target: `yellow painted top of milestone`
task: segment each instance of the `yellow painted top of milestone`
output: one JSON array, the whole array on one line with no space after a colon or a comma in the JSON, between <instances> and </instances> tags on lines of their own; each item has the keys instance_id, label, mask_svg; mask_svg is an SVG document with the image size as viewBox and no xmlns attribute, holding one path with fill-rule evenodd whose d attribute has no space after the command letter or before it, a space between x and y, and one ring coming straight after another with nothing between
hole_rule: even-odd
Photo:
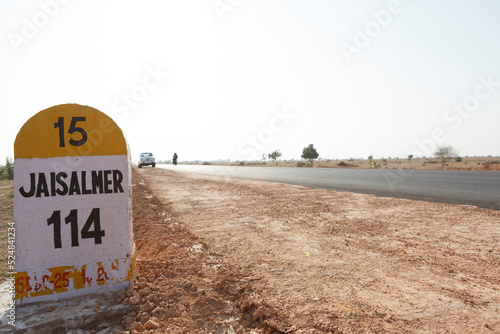
<instances>
[{"instance_id":1,"label":"yellow painted top of milestone","mask_svg":"<svg viewBox=\"0 0 500 334\"><path fill-rule=\"evenodd\" d=\"M65 104L52 107L39 112L28 120L19 131L14 144L14 152L15 158L45 158L71 156L93 156L116 155L128 155L128 148L123 133L116 123L107 115L92 107L75 104Z\"/></svg>"}]
</instances>

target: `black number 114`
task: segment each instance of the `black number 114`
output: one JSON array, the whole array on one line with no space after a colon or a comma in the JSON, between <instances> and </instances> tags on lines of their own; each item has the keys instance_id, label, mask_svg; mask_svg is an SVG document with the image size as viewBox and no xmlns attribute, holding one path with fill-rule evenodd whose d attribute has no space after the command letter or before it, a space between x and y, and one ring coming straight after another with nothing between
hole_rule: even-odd
<instances>
[{"instance_id":1,"label":"black number 114","mask_svg":"<svg viewBox=\"0 0 500 334\"><path fill-rule=\"evenodd\" d=\"M81 236L81 239L89 239L93 238L96 245L98 244L102 244L102 239L105 235L105 231L101 229L100 220L100 208L93 208L84 226L80 232ZM61 211L59 210L53 212L52 216L47 221L47 226L53 225L54 244L54 248L62 248L61 233ZM71 225L71 247L79 247L78 214L78 210L73 208L65 219L65 223ZM90 230L93 226L94 230Z\"/></svg>"}]
</instances>

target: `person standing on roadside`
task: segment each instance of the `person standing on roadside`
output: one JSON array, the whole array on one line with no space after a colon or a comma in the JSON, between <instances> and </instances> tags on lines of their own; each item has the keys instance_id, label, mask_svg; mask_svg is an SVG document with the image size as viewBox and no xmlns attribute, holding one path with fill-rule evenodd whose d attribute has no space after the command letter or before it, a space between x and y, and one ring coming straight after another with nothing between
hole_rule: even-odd
<instances>
[{"instance_id":1,"label":"person standing on roadside","mask_svg":"<svg viewBox=\"0 0 500 334\"><path fill-rule=\"evenodd\" d=\"M172 160L174 165L177 165L177 161L178 157L176 153L174 153L173 158Z\"/></svg>"}]
</instances>

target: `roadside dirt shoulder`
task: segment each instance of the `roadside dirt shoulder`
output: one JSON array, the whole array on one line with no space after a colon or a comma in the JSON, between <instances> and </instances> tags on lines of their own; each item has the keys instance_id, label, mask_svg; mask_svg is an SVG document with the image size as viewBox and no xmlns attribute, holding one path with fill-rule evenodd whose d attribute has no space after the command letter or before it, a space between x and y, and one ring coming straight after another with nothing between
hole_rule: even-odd
<instances>
[{"instance_id":1,"label":"roadside dirt shoulder","mask_svg":"<svg viewBox=\"0 0 500 334\"><path fill-rule=\"evenodd\" d=\"M302 333L354 332L423 333L446 332L500 333L500 212L472 207L423 202L313 189L297 186L192 174L150 168L139 171L156 197L173 210L172 223L178 222L212 249L212 255L227 261L227 271L236 273L258 291L269 309L274 310L278 324L274 330ZM142 266L156 267L155 257L173 250L167 241L162 246L151 240L154 245L148 246L155 254L142 253ZM136 235L149 232L154 220L145 217L144 227L137 227ZM202 267L185 267L196 278ZM180 245L178 249L189 249L196 244ZM159 271L156 280L162 281Z\"/></svg>"},{"instance_id":2,"label":"roadside dirt shoulder","mask_svg":"<svg viewBox=\"0 0 500 334\"><path fill-rule=\"evenodd\" d=\"M122 320L122 325L126 332L131 334L144 332L155 333L235 333L239 334L262 333L272 330L272 325L280 322L277 316L261 297L259 291L239 275L237 271L219 254L186 227L181 216L174 212L169 204L163 203L155 197L150 189L134 168L133 173L133 186L134 239L136 245L137 267L137 276L133 286L122 293L116 302L135 306Z\"/></svg>"}]
</instances>

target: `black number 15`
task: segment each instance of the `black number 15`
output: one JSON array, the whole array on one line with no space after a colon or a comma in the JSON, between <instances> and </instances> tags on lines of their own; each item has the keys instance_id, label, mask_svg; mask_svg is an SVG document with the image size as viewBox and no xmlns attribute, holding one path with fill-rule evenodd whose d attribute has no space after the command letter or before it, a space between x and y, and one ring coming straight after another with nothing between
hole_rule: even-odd
<instances>
[{"instance_id":1,"label":"black number 15","mask_svg":"<svg viewBox=\"0 0 500 334\"><path fill-rule=\"evenodd\" d=\"M69 144L73 146L80 146L85 144L87 140L87 132L82 128L76 126L76 123L82 121L86 121L86 117L72 117L72 119L67 133L72 134L75 132L79 132L82 138L79 140L70 139ZM59 147L65 147L64 130L64 117L59 117L57 123L54 123L54 128L59 128Z\"/></svg>"}]
</instances>

